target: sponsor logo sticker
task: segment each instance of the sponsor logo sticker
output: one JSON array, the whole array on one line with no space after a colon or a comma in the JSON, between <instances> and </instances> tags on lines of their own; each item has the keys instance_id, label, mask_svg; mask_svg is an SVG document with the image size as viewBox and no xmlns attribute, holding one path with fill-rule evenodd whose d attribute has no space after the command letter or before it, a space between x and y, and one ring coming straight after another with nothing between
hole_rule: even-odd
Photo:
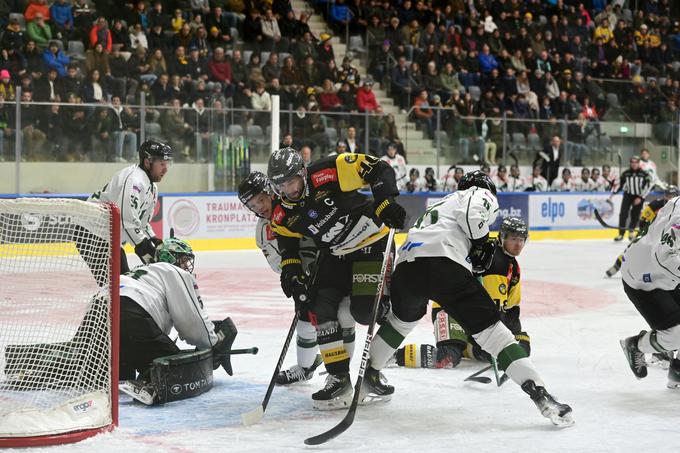
<instances>
[{"instance_id":1,"label":"sponsor logo sticker","mask_svg":"<svg viewBox=\"0 0 680 453\"><path fill-rule=\"evenodd\" d=\"M321 170L312 174L311 177L312 185L316 188L322 185L330 182L334 182L338 181L337 170L332 168Z\"/></svg>"}]
</instances>

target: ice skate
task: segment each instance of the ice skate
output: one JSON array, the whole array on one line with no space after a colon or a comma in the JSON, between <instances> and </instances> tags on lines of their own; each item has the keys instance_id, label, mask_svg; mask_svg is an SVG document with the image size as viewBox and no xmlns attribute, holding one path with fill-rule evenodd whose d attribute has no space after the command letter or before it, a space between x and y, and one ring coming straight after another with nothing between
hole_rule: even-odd
<instances>
[{"instance_id":1,"label":"ice skate","mask_svg":"<svg viewBox=\"0 0 680 453\"><path fill-rule=\"evenodd\" d=\"M672 352L665 352L661 353L653 353L647 361L648 366L662 369L666 370L669 368L670 362L673 358Z\"/></svg>"},{"instance_id":2,"label":"ice skate","mask_svg":"<svg viewBox=\"0 0 680 453\"><path fill-rule=\"evenodd\" d=\"M620 234L618 235L614 238L615 243L616 242L618 242L623 240L624 236L622 234Z\"/></svg>"},{"instance_id":3,"label":"ice skate","mask_svg":"<svg viewBox=\"0 0 680 453\"><path fill-rule=\"evenodd\" d=\"M638 348L637 344L638 340L646 331L642 331L639 335L626 338L620 341L621 346L628 361L630 367L635 376L639 379L641 379L647 376L647 366L644 355Z\"/></svg>"},{"instance_id":4,"label":"ice skate","mask_svg":"<svg viewBox=\"0 0 680 453\"><path fill-rule=\"evenodd\" d=\"M286 385L309 380L313 377L315 371L322 362L321 355L317 354L313 363L311 366L306 368L296 364L287 370L281 370L277 376L276 381L276 385Z\"/></svg>"},{"instance_id":5,"label":"ice skate","mask_svg":"<svg viewBox=\"0 0 680 453\"><path fill-rule=\"evenodd\" d=\"M668 369L668 378L667 387L670 389L680 389L680 360L676 359L673 359L670 361L670 365Z\"/></svg>"},{"instance_id":6,"label":"ice skate","mask_svg":"<svg viewBox=\"0 0 680 453\"><path fill-rule=\"evenodd\" d=\"M151 384L141 380L130 380L126 381L119 382L119 390L124 393L130 396L135 400L147 405L152 405L155 403L157 394L156 390Z\"/></svg>"},{"instance_id":7,"label":"ice skate","mask_svg":"<svg viewBox=\"0 0 680 453\"><path fill-rule=\"evenodd\" d=\"M542 386L536 386L533 380L528 380L521 385L522 390L529 395L543 416L550 419L553 424L559 427L567 427L574 424L572 410L569 405L557 402Z\"/></svg>"},{"instance_id":8,"label":"ice skate","mask_svg":"<svg viewBox=\"0 0 680 453\"><path fill-rule=\"evenodd\" d=\"M318 391L312 395L313 407L319 410L329 410L342 409L350 406L353 395L353 390L348 372L339 374L328 374L324 388Z\"/></svg>"},{"instance_id":9,"label":"ice skate","mask_svg":"<svg viewBox=\"0 0 680 453\"><path fill-rule=\"evenodd\" d=\"M370 366L368 366L365 372L360 393L360 405L367 405L384 402L387 402L391 400L391 396L394 392L394 387L388 384L384 376L380 371L376 370Z\"/></svg>"}]
</instances>

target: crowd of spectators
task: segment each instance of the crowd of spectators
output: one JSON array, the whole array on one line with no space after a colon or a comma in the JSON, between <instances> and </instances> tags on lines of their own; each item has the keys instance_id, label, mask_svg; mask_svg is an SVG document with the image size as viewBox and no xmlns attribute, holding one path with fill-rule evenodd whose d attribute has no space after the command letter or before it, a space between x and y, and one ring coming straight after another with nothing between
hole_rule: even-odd
<instances>
[{"instance_id":1,"label":"crowd of spectators","mask_svg":"<svg viewBox=\"0 0 680 453\"><path fill-rule=\"evenodd\" d=\"M133 147L139 141L143 117L148 133L170 137L181 160L209 159L217 136L225 133L232 122L267 129L271 95L280 95L282 108L292 107L290 132L319 155L337 148L353 128L360 138L365 132L367 111L371 138L365 151L381 155L394 143L399 154L405 156L393 115L385 115L373 92L374 83L385 85L400 107L408 110L431 138L436 128L434 107L446 107L441 124L461 160L471 162L476 157L493 166L503 154L501 116L511 119L508 133L539 136L546 144L554 134L567 135L571 163L578 165L588 150L588 135L600 136L599 120L613 108L607 94L614 94L633 120L654 120L656 135L670 142L680 100L680 22L671 20L671 0L639 0L633 12L626 1L512 0L389 1L365 0L310 1L310 5L323 14L336 35L368 37L369 75L359 74L351 53L337 63L328 32L315 36L308 25L309 12L294 13L288 0L118 0L0 0L0 101L13 101L20 86L24 102L62 102L62 106L24 105L28 112L19 132L13 130L13 110L4 102L0 102L0 159L7 155L8 143L17 133L24 134L27 158L131 160ZM600 78L624 81L603 87ZM138 108L143 94L148 108L143 112ZM95 148L103 151L99 157L88 151Z\"/></svg>"}]
</instances>

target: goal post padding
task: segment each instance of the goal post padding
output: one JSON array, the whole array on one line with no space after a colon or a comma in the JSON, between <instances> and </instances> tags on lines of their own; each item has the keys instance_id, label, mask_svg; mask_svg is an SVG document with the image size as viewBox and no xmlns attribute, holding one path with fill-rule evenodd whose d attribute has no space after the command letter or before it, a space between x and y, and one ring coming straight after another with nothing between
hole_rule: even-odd
<instances>
[{"instance_id":1,"label":"goal post padding","mask_svg":"<svg viewBox=\"0 0 680 453\"><path fill-rule=\"evenodd\" d=\"M118 396L117 392L120 234L120 214L115 204L94 203L71 199L20 198L16 199L0 199L0 447L55 444L76 441L114 427L117 423Z\"/></svg>"}]
</instances>

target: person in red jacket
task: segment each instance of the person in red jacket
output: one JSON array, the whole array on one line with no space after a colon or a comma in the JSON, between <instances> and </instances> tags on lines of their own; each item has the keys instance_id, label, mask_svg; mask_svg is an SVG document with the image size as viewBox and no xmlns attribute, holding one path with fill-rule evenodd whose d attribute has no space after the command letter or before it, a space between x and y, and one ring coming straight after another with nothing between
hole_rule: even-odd
<instances>
[{"instance_id":1,"label":"person in red jacket","mask_svg":"<svg viewBox=\"0 0 680 453\"><path fill-rule=\"evenodd\" d=\"M46 0L32 0L27 7L24 13L25 20L28 22L33 21L35 18L36 14L40 13L46 22L47 21L51 20L49 7L47 4Z\"/></svg>"},{"instance_id":2,"label":"person in red jacket","mask_svg":"<svg viewBox=\"0 0 680 453\"><path fill-rule=\"evenodd\" d=\"M369 78L363 84L361 88L357 90L356 99L358 110L361 112L382 113L383 111L377 101L374 93L372 90L373 80Z\"/></svg>"},{"instance_id":3,"label":"person in red jacket","mask_svg":"<svg viewBox=\"0 0 680 453\"><path fill-rule=\"evenodd\" d=\"M213 56L208 62L208 71L210 80L220 82L224 88L224 93L226 97L232 96L234 92L234 87L232 83L232 75L231 64L225 56L224 48L220 47L216 47L214 51Z\"/></svg>"},{"instance_id":4,"label":"person in red jacket","mask_svg":"<svg viewBox=\"0 0 680 453\"><path fill-rule=\"evenodd\" d=\"M95 24L91 29L89 35L90 45L93 49L97 43L100 42L104 45L104 49L106 53L110 53L112 49L112 36L108 26L108 22L104 17L100 17Z\"/></svg>"}]
</instances>

